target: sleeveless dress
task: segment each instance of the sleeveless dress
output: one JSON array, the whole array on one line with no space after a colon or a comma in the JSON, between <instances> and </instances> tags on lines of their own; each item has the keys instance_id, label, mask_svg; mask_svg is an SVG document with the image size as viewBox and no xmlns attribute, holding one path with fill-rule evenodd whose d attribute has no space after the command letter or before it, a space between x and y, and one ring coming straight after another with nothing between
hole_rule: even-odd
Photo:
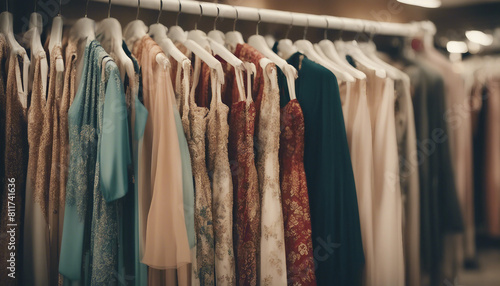
<instances>
[{"instance_id":1,"label":"sleeveless dress","mask_svg":"<svg viewBox=\"0 0 500 286\"><path fill-rule=\"evenodd\" d=\"M233 103L230 111L229 148L229 157L231 165L234 197L233 239L236 261L236 276L238 285L258 285L259 281L258 273L259 265L260 235L261 226L260 221L261 214L257 172L254 160L254 143L253 141L256 110L250 93L245 100Z\"/></svg>"},{"instance_id":2,"label":"sleeveless dress","mask_svg":"<svg viewBox=\"0 0 500 286\"><path fill-rule=\"evenodd\" d=\"M276 66L254 48L247 44L238 44L234 53L241 61L253 63L257 67L252 87L252 97L255 103L256 114L255 123L255 134L256 166L258 175L259 191L261 198L261 228L259 281L260 285L287 285L287 277L283 219L281 193L279 179L279 145L280 123L279 92L277 78Z\"/></svg>"},{"instance_id":3,"label":"sleeveless dress","mask_svg":"<svg viewBox=\"0 0 500 286\"><path fill-rule=\"evenodd\" d=\"M311 221L309 205L309 197L307 189L307 184L303 161L304 151L304 120L301 107L296 99L288 102L286 106L281 109L281 127L279 157L280 161L280 177L282 196L282 208L284 220L286 254L287 264L287 278L289 285L316 285L316 280L314 270L314 264L313 249L311 235Z\"/></svg>"},{"instance_id":4,"label":"sleeveless dress","mask_svg":"<svg viewBox=\"0 0 500 286\"><path fill-rule=\"evenodd\" d=\"M46 117L50 116L51 111L49 107L51 103L51 98L47 98L46 91L42 86L41 70L43 65L47 66L46 54L42 52L35 54L32 59L33 73L31 98L28 113L28 131L29 153L24 221L24 262L26 276L23 277L23 283L33 285L49 285L48 268L47 262L49 258L48 253L48 213L48 196L48 185L42 184L41 180L45 178L49 178L50 170L50 166L47 161L49 153L48 151L47 140L45 140L45 147L42 146L42 135L44 132L47 138L51 130L50 122L45 123Z\"/></svg>"},{"instance_id":5,"label":"sleeveless dress","mask_svg":"<svg viewBox=\"0 0 500 286\"><path fill-rule=\"evenodd\" d=\"M208 115L207 137L208 143L208 171L211 176L213 195L213 217L215 245L215 265L216 285L235 285L236 281L235 272L235 260L233 246L233 235L232 231L233 223L233 189L231 173L228 154L228 135L229 131L228 118L229 107L221 101L221 88L216 81L216 74L214 71L211 78L212 95L213 94Z\"/></svg>"}]
</instances>

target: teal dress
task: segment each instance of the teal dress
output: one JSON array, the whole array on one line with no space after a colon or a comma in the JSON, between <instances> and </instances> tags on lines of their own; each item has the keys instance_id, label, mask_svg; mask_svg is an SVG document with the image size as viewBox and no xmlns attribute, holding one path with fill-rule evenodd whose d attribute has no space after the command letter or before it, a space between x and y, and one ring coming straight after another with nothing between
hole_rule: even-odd
<instances>
[{"instance_id":1,"label":"teal dress","mask_svg":"<svg viewBox=\"0 0 500 286\"><path fill-rule=\"evenodd\" d=\"M138 188L139 172L139 150L148 116L148 112L142 102L142 89L141 70L136 58L132 55L124 41L122 46L126 54L132 61L134 66L135 76L133 79L126 77L124 84L127 88L126 95L129 128L131 131L129 142L131 147L132 161L129 166L129 189L134 191L127 194L124 198L123 207L120 213L122 219L120 221L120 242L119 265L119 276L122 281L126 281L127 285L143 286L147 286L147 265L140 262L139 213L138 196L139 192ZM134 86L138 86L138 89L132 91L131 84L133 80Z\"/></svg>"},{"instance_id":2,"label":"teal dress","mask_svg":"<svg viewBox=\"0 0 500 286\"><path fill-rule=\"evenodd\" d=\"M127 171L130 160L129 133L124 90L117 65L111 59L106 62L103 75L103 61L108 55L95 39L85 49L82 76L74 101L68 112L70 154L63 234L59 270L64 277L64 285L101 285L118 284L116 274L118 270L118 212L122 198L128 191Z\"/></svg>"},{"instance_id":3,"label":"teal dress","mask_svg":"<svg viewBox=\"0 0 500 286\"><path fill-rule=\"evenodd\" d=\"M311 216L312 236L316 269L317 285L338 285L347 286L360 285L364 263L356 190L347 140L337 79L329 70L309 60L303 54L295 53L287 61L298 70L298 77L295 82L296 96L304 114L305 134L304 164L307 181ZM278 70L278 77L280 89L280 104L283 108L290 100L284 74Z\"/></svg>"}]
</instances>

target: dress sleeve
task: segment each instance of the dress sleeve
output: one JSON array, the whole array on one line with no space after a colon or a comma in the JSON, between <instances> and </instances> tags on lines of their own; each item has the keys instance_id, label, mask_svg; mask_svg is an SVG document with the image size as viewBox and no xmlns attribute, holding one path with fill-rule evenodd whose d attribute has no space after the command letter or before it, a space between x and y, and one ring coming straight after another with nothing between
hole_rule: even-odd
<instances>
[{"instance_id":1,"label":"dress sleeve","mask_svg":"<svg viewBox=\"0 0 500 286\"><path fill-rule=\"evenodd\" d=\"M115 65L115 68L111 69L106 88L105 99L103 110L103 121L101 133L100 164L100 188L104 199L108 202L121 198L128 192L128 167L131 162L128 122L128 117L123 86L118 69Z\"/></svg>"}]
</instances>

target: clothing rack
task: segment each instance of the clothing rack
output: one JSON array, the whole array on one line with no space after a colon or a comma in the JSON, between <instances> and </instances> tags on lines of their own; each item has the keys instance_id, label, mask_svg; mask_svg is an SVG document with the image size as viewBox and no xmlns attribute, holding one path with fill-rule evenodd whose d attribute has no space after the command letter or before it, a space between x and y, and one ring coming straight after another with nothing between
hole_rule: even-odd
<instances>
[{"instance_id":1,"label":"clothing rack","mask_svg":"<svg viewBox=\"0 0 500 286\"><path fill-rule=\"evenodd\" d=\"M403 36L413 36L423 32L434 35L436 31L434 24L428 21L423 22L401 23L393 23L356 19L331 16L291 12L267 9L263 9L214 3L194 1L183 1L163 0L162 9L167 11L178 12L191 14L240 20L299 26L341 30L355 32L384 35ZM140 0L140 5L138 0L112 0L110 5L117 5L135 7L139 4L141 8L160 10L160 0ZM109 0L94 0L92 1L109 3Z\"/></svg>"}]
</instances>

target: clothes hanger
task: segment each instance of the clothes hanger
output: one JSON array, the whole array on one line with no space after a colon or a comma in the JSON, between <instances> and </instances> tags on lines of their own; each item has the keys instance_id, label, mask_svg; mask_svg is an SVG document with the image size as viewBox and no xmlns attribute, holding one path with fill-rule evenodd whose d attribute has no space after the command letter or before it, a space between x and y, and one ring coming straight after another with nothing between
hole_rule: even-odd
<instances>
[{"instance_id":1,"label":"clothes hanger","mask_svg":"<svg viewBox=\"0 0 500 286\"><path fill-rule=\"evenodd\" d=\"M377 56L375 43L373 41L373 36L376 31L376 26L373 26L373 30L371 31L369 41L365 43L360 43L359 45L364 54L375 63L385 70L388 76L393 79L401 79L401 71L400 71L391 65L388 64L383 61Z\"/></svg>"},{"instance_id":2,"label":"clothes hanger","mask_svg":"<svg viewBox=\"0 0 500 286\"><path fill-rule=\"evenodd\" d=\"M178 18L182 10L181 0L179 0L179 9L176 20L176 25L170 28L169 31L168 36L172 41L176 41L182 43L186 48L192 52L197 56L211 68L217 71L218 78L224 85L224 74L221 63L214 57L204 48L194 41L190 39L187 39L187 35L179 25L178 27Z\"/></svg>"},{"instance_id":3,"label":"clothes hanger","mask_svg":"<svg viewBox=\"0 0 500 286\"><path fill-rule=\"evenodd\" d=\"M385 78L387 75L385 70L375 63L364 54L359 47L356 41L348 42L344 42L340 40L335 42L335 46L337 47L337 51L340 51L343 55L347 54L367 68L374 71L378 77ZM366 32L366 22L363 28L363 33Z\"/></svg>"},{"instance_id":4,"label":"clothes hanger","mask_svg":"<svg viewBox=\"0 0 500 286\"><path fill-rule=\"evenodd\" d=\"M329 23L328 18L325 17L326 23L327 23L327 27L324 32L324 39L319 42L319 43L314 45L316 50L319 53L321 50L323 52L326 58L328 58L337 64L340 68L349 73L355 78L360 79L366 79L366 75L361 71L355 68L347 62L346 58L339 55L334 45L331 41L327 39L327 32L329 27Z\"/></svg>"},{"instance_id":5,"label":"clothes hanger","mask_svg":"<svg viewBox=\"0 0 500 286\"><path fill-rule=\"evenodd\" d=\"M281 58L286 59L287 59L292 55L299 51L297 49L293 44L293 43L288 37L290 31L293 26L293 15L294 14L290 13L291 17L291 22L289 26L285 35L285 39L279 40L277 48L278 50L278 54Z\"/></svg>"},{"instance_id":6,"label":"clothes hanger","mask_svg":"<svg viewBox=\"0 0 500 286\"><path fill-rule=\"evenodd\" d=\"M42 91L46 94L47 89L48 71L48 63L46 57L45 57L45 51L41 42L41 33L43 28L43 24L42 17L37 11L37 3L38 2L34 1L34 12L30 15L29 30L25 35L28 39L27 44L30 49L31 53L31 59L34 59L34 54L42 54L44 55L41 59L41 64L40 62L42 85ZM32 61L30 67L30 76L34 76L34 66ZM30 80L30 87L32 84L34 80Z\"/></svg>"},{"instance_id":7,"label":"clothes hanger","mask_svg":"<svg viewBox=\"0 0 500 286\"><path fill-rule=\"evenodd\" d=\"M323 66L332 72L339 80L347 82L354 82L355 80L353 76L339 68L331 62L324 58L319 55L314 48L314 47L310 41L306 40L306 35L308 28L308 23L309 21L307 17L307 22L306 26L304 30L304 35L302 40L297 40L294 44L297 49L302 53L306 55L309 59Z\"/></svg>"},{"instance_id":8,"label":"clothes hanger","mask_svg":"<svg viewBox=\"0 0 500 286\"><path fill-rule=\"evenodd\" d=\"M87 44L91 42L91 41L95 39L95 22L87 17L89 0L87 0L86 5L85 16L76 21L74 25L72 27L70 31L70 38L75 40L86 39Z\"/></svg>"},{"instance_id":9,"label":"clothes hanger","mask_svg":"<svg viewBox=\"0 0 500 286\"><path fill-rule=\"evenodd\" d=\"M231 51L235 50L238 44L243 44L245 43L243 39L242 34L238 31L236 31L236 23L238 19L238 12L237 8L233 6L235 10L235 19L233 23L233 30L225 34L225 44L227 48Z\"/></svg>"},{"instance_id":10,"label":"clothes hanger","mask_svg":"<svg viewBox=\"0 0 500 286\"><path fill-rule=\"evenodd\" d=\"M123 42L122 29L119 21L115 18L110 17L111 5L111 0L109 0L108 5L108 17L99 22L96 27L96 32L102 45L107 51L113 57L119 68L120 74L123 82L126 74L130 79L135 78L135 73L134 66L132 61L127 55L123 49ZM140 6L140 0L138 0L138 10Z\"/></svg>"},{"instance_id":11,"label":"clothes hanger","mask_svg":"<svg viewBox=\"0 0 500 286\"><path fill-rule=\"evenodd\" d=\"M9 11L8 4L9 0L6 0L6 11L0 14L0 33L4 34L10 49L11 55L16 55L23 58L23 63L22 78L16 79L18 93L23 107L27 108L27 97L29 72L30 60L25 49L16 41L13 30L13 15Z\"/></svg>"},{"instance_id":12,"label":"clothes hanger","mask_svg":"<svg viewBox=\"0 0 500 286\"><path fill-rule=\"evenodd\" d=\"M195 23L195 28L188 33L188 39L192 40L199 44L200 46L205 47L210 47L214 55L219 55L223 59L229 64L234 67L234 70L236 75L236 80L238 87L240 90L240 97L245 95L241 93L242 89L244 92L244 85L242 77L242 73L245 68L242 61L235 56L227 49L224 46L209 38L207 36L203 31L197 29L197 25L199 21L203 15L203 9L200 3L200 16L199 20Z\"/></svg>"},{"instance_id":13,"label":"clothes hanger","mask_svg":"<svg viewBox=\"0 0 500 286\"><path fill-rule=\"evenodd\" d=\"M175 45L170 38L167 37L167 29L164 25L159 22L161 16L163 4L163 0L160 0L160 7L159 12L156 23L151 25L149 29L149 34L157 43L161 47L165 54L171 56L178 62L182 64L184 62L191 62Z\"/></svg>"},{"instance_id":14,"label":"clothes hanger","mask_svg":"<svg viewBox=\"0 0 500 286\"><path fill-rule=\"evenodd\" d=\"M289 64L270 49L265 40L264 37L258 34L258 26L261 21L260 11L258 12L259 20L257 23L256 34L249 37L248 44L256 49L279 67L285 76L287 80L287 85L289 92L290 99L292 100L296 99L295 86L295 80L298 76L298 72L293 66Z\"/></svg>"},{"instance_id":15,"label":"clothes hanger","mask_svg":"<svg viewBox=\"0 0 500 286\"><path fill-rule=\"evenodd\" d=\"M136 16L136 20L129 23L125 28L123 34L124 39L126 44L130 51L132 51L134 46L135 42L141 39L147 35L148 28L143 21L138 19L140 6L140 0L138 0L138 8ZM171 67L170 61L169 60L164 53L158 53L156 56L156 61L159 65L163 67L164 70ZM134 71L133 64L132 65L132 71ZM122 52L124 50L121 48ZM130 60L131 64L133 62Z\"/></svg>"},{"instance_id":16,"label":"clothes hanger","mask_svg":"<svg viewBox=\"0 0 500 286\"><path fill-rule=\"evenodd\" d=\"M217 30L216 25L217 21L219 17L220 10L217 4L216 3L217 13L217 14L214 20L213 28L214 29L207 33L208 38L209 38L218 43L221 45L225 45L225 37L224 33L219 30Z\"/></svg>"},{"instance_id":17,"label":"clothes hanger","mask_svg":"<svg viewBox=\"0 0 500 286\"><path fill-rule=\"evenodd\" d=\"M52 24L50 37L49 44L49 55L52 51L53 49L56 45L62 46L62 41L63 23L63 19L61 15L62 4L62 0L59 0L59 11L56 17L54 17ZM59 72L63 72L64 70L64 62L61 56L56 59L56 71Z\"/></svg>"}]
</instances>

